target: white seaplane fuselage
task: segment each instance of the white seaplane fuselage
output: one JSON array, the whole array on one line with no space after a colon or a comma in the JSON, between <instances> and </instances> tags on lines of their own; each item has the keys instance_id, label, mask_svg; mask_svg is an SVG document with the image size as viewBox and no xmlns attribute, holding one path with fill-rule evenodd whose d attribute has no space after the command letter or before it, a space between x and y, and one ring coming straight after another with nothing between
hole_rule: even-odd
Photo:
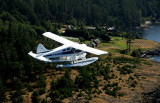
<instances>
[{"instance_id":1,"label":"white seaplane fuselage","mask_svg":"<svg viewBox=\"0 0 160 103\"><path fill-rule=\"evenodd\" d=\"M79 59L84 58L86 57L86 53L84 53L84 52L80 50L76 50L76 49L70 47L64 48L66 46L64 45L61 47L59 47L50 51L46 53L38 53L37 55L37 59L41 60L43 58L41 57L46 58L46 62L61 62L70 61L68 62L72 61L75 61Z\"/></svg>"},{"instance_id":2,"label":"white seaplane fuselage","mask_svg":"<svg viewBox=\"0 0 160 103\"><path fill-rule=\"evenodd\" d=\"M38 49L43 47L40 47L44 45L40 44L39 44L37 48L37 54L32 53L34 52L29 52L29 56L30 55L36 59L40 61L51 62L72 62L70 63L69 63L62 65L63 64L55 66L58 68L61 67L68 67L83 66L87 65L94 62L95 61L99 59L96 57L94 57L86 59L87 52L86 54L84 51L72 48L73 47L69 47L65 45L63 45L57 48L52 50L47 50L46 48L46 51L40 52L38 52Z\"/></svg>"}]
</instances>

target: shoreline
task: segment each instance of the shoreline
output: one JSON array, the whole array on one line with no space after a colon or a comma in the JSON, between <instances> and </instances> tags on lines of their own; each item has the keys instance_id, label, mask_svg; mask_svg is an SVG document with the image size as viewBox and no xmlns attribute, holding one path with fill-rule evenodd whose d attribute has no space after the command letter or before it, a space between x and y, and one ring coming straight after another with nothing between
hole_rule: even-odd
<instances>
[{"instance_id":1,"label":"shoreline","mask_svg":"<svg viewBox=\"0 0 160 103\"><path fill-rule=\"evenodd\" d=\"M159 103L160 101L160 85L158 85L154 90L146 92L145 94L144 92L143 98L144 98L142 102L143 102L147 103L145 102L153 103ZM160 64L160 62L155 60L150 59L155 56L160 56L160 46L156 48L154 48L151 50L147 50L144 52L143 53L141 56L141 58L147 58L152 62L156 63L157 65L157 63ZM151 22L151 21L147 23L147 20L144 25L140 27L146 29L152 28L151 27L151 25L154 24L160 24L160 22L156 21L155 22ZM154 41L155 42L159 44L160 44L159 42ZM160 77L157 79L159 79L160 82ZM147 38L146 40L148 40ZM150 40L152 41L154 40ZM158 75L160 76L160 74Z\"/></svg>"},{"instance_id":2,"label":"shoreline","mask_svg":"<svg viewBox=\"0 0 160 103\"><path fill-rule=\"evenodd\" d=\"M150 50L148 50L144 52L143 53L141 56L141 58L150 58L154 56L160 56L160 47Z\"/></svg>"},{"instance_id":3,"label":"shoreline","mask_svg":"<svg viewBox=\"0 0 160 103\"><path fill-rule=\"evenodd\" d=\"M149 29L151 24L153 24L153 22L149 21L145 21L145 23L140 25L139 29L140 28Z\"/></svg>"},{"instance_id":4,"label":"shoreline","mask_svg":"<svg viewBox=\"0 0 160 103\"><path fill-rule=\"evenodd\" d=\"M139 28L147 29L151 28L152 23L153 24L160 24L160 21L156 21L154 22L147 20L149 21L145 21L145 23L140 25L140 26L136 28Z\"/></svg>"},{"instance_id":5,"label":"shoreline","mask_svg":"<svg viewBox=\"0 0 160 103\"><path fill-rule=\"evenodd\" d=\"M148 50L144 52L143 53L141 56L143 58L150 58L150 59L155 56L160 56L160 46L156 48L151 49L153 50ZM152 28L151 27L151 25L154 24L160 24L160 22L158 21L153 22L149 21L146 21L145 24L144 24L139 27L146 29ZM155 42L159 44L160 44L159 42L152 40L150 40ZM147 38L146 40L148 40ZM152 61L153 61L153 60L152 59Z\"/></svg>"}]
</instances>

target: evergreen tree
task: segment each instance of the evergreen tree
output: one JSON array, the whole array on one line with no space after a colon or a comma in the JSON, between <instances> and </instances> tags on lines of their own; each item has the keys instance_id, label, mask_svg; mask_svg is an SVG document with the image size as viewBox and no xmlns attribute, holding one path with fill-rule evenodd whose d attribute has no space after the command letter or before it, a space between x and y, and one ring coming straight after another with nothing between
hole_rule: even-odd
<instances>
[{"instance_id":1,"label":"evergreen tree","mask_svg":"<svg viewBox=\"0 0 160 103\"><path fill-rule=\"evenodd\" d=\"M5 90L1 77L0 78L0 102L4 102L5 98Z\"/></svg>"}]
</instances>

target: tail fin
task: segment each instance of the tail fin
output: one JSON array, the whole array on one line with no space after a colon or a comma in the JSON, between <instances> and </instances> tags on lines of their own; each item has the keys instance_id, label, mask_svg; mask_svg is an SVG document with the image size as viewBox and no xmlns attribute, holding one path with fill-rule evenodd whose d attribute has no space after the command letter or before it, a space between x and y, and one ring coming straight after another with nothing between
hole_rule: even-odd
<instances>
[{"instance_id":1,"label":"tail fin","mask_svg":"<svg viewBox=\"0 0 160 103\"><path fill-rule=\"evenodd\" d=\"M37 55L39 53L43 53L47 51L50 51L46 49L42 44L38 44L37 49L37 53L36 51Z\"/></svg>"}]
</instances>

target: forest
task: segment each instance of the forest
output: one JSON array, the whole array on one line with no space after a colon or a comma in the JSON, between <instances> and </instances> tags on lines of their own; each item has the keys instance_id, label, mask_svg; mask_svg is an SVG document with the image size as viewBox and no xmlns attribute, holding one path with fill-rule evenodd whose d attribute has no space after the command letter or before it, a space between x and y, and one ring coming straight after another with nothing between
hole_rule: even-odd
<instances>
[{"instance_id":1,"label":"forest","mask_svg":"<svg viewBox=\"0 0 160 103\"><path fill-rule=\"evenodd\" d=\"M32 50L35 51L38 43L44 44L47 48L51 49L55 47L59 46L59 44L42 36L42 33L48 31L62 35L57 31L64 25L72 25L79 28L78 30L69 31L67 32L73 34L70 36L77 34L76 37L81 37L85 40L89 40L95 37L98 37L106 42L110 41L109 33L106 31L101 29L102 26L110 27L115 26L118 32L122 32L134 27L138 27L142 24L147 20L156 21L160 21L160 0L0 0L0 102L8 101L5 94L6 91L11 91L15 90L17 92L11 93L10 100L14 103L21 103L24 99L20 96L24 93L22 91L26 86L28 91L33 91L33 87L34 88L39 88L39 92L35 91L32 96L32 102L36 103L41 101L36 97L41 93L45 93L44 87L46 86L44 74L48 69L55 69L55 64L47 64L35 60L29 56L28 57L28 52ZM93 71L90 69L85 71L85 68L93 68L93 66L88 66L81 69L80 70L81 77L76 77L75 81L72 81L70 77L70 69L67 71L65 71L64 77L52 82L51 90L49 95L52 99L52 102L62 102L59 100L73 96L72 91L78 91L79 89L88 90L92 87L98 88L97 86L98 82L95 78L93 74L89 73ZM115 83L111 87L116 88L112 91L108 91L107 86L103 89L110 95L117 96L116 92L121 88ZM101 69L95 74L105 76L105 79L112 78L106 75L110 72L108 67L103 67L106 69L102 70ZM94 32L88 31L82 27L87 26L87 25L99 27L100 29ZM117 69L123 73L129 73L133 71L127 70L128 69L123 70L125 67ZM36 85L37 87L29 86L32 82L36 82L42 85ZM103 68L96 63L97 67ZM102 91L96 90L97 94ZM43 103L47 102L46 100L42 100ZM93 81L93 85L89 84ZM67 83L63 86L62 83ZM81 92L79 96L83 95ZM108 87L111 85L110 83Z\"/></svg>"}]
</instances>

